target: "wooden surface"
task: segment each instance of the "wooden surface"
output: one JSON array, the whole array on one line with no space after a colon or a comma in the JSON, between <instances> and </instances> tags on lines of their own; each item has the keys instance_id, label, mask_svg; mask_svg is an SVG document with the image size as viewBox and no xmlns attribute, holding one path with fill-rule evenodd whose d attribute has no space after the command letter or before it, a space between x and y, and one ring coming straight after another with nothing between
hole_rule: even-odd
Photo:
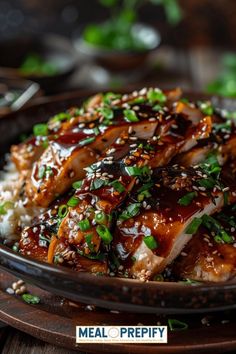
<instances>
[{"instance_id":1,"label":"wooden surface","mask_svg":"<svg viewBox=\"0 0 236 354\"><path fill-rule=\"evenodd\" d=\"M169 47L162 47L158 52L153 59L152 64L154 66L151 72L144 78L146 86L152 84L169 87L179 85L186 89L193 89L197 91L201 91L205 89L207 83L214 78L218 71L221 53L219 50L206 49L198 48L183 52L175 50ZM0 352L4 354L39 354L56 353L61 354L74 353L74 351L69 349L64 349L42 341L8 326L4 327L0 327ZM65 88L69 90L78 87L78 83L82 74L78 72ZM139 84L141 87L145 83L140 80ZM221 352L223 353L223 348Z\"/></svg>"}]
</instances>

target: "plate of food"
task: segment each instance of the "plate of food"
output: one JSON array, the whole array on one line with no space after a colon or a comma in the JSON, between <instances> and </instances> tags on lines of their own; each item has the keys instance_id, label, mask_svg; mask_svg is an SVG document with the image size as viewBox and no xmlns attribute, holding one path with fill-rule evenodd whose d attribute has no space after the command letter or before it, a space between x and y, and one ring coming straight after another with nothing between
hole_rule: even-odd
<instances>
[{"instance_id":1,"label":"plate of food","mask_svg":"<svg viewBox=\"0 0 236 354\"><path fill-rule=\"evenodd\" d=\"M165 91L151 87L123 94L109 92L96 94L90 97L87 93L67 95L19 111L0 120L2 164L0 191L0 263L2 267L30 282L54 293L72 300L112 309L149 313L184 313L212 311L235 308L236 298L236 217L236 161L234 156L236 143L235 102L231 100L212 98L197 94L182 94L180 89ZM28 133L27 139L19 143L19 137Z\"/></svg>"}]
</instances>

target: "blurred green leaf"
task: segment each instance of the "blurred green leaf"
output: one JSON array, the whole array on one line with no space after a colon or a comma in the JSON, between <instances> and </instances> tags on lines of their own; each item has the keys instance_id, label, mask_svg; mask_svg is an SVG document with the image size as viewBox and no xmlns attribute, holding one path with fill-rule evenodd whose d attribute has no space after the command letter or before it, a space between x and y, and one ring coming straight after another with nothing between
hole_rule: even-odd
<instances>
[{"instance_id":1,"label":"blurred green leaf","mask_svg":"<svg viewBox=\"0 0 236 354\"><path fill-rule=\"evenodd\" d=\"M99 1L103 6L108 7L112 7L116 5L117 5L118 1L119 0L99 0Z\"/></svg>"}]
</instances>

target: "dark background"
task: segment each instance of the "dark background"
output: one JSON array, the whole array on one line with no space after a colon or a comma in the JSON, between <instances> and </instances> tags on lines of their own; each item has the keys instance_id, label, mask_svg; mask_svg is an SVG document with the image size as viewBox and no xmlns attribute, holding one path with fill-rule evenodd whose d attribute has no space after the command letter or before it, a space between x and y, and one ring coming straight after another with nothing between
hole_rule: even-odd
<instances>
[{"instance_id":1,"label":"dark background","mask_svg":"<svg viewBox=\"0 0 236 354\"><path fill-rule=\"evenodd\" d=\"M151 23L160 30L162 37L162 43L182 47L186 47L198 45L215 46L219 46L227 48L235 48L236 44L235 28L236 14L236 1L232 0L179 0L184 13L184 17L181 23L175 28L170 27L167 23L162 8L152 6L148 5L141 9L140 14L140 20ZM85 23L102 20L106 18L107 14L107 10L100 6L97 0L0 0L0 40L22 34L50 32L62 34L71 37L76 36L81 30Z\"/></svg>"}]
</instances>

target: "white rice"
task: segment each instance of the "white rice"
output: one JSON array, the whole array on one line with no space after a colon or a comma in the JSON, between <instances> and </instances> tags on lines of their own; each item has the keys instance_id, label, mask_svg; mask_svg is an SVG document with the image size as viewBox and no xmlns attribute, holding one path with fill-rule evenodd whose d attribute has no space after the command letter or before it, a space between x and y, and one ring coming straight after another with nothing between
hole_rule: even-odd
<instances>
[{"instance_id":1,"label":"white rice","mask_svg":"<svg viewBox=\"0 0 236 354\"><path fill-rule=\"evenodd\" d=\"M25 227L30 225L32 220L42 209L35 207L25 207L26 202L20 197L20 193L22 185L22 179L16 169L15 165L9 159L3 171L0 171L0 205L5 205L3 204L10 201L10 205L5 209L7 213L3 215L0 215L0 237L10 241L11 240L19 239L21 229Z\"/></svg>"}]
</instances>

